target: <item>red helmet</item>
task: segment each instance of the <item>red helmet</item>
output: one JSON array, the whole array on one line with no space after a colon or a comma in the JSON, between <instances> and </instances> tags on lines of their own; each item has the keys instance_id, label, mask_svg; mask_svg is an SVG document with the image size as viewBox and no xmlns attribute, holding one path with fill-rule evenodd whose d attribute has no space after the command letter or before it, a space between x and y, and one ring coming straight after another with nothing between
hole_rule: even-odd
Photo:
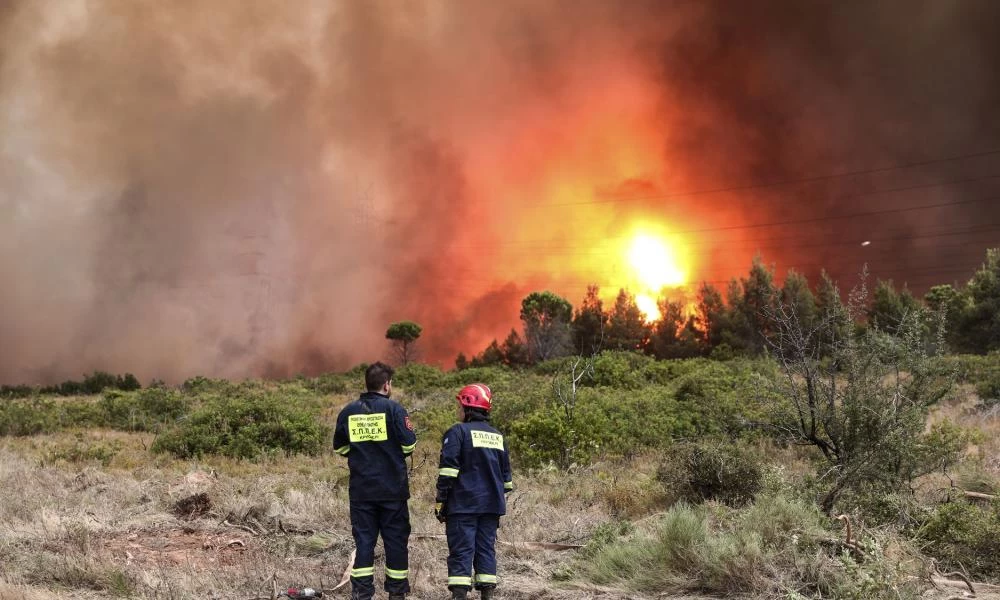
<instances>
[{"instance_id":1,"label":"red helmet","mask_svg":"<svg viewBox=\"0 0 1000 600\"><path fill-rule=\"evenodd\" d=\"M459 403L463 406L483 409L487 411L491 410L491 403L492 393L489 387L484 384L477 383L464 386L457 396Z\"/></svg>"}]
</instances>

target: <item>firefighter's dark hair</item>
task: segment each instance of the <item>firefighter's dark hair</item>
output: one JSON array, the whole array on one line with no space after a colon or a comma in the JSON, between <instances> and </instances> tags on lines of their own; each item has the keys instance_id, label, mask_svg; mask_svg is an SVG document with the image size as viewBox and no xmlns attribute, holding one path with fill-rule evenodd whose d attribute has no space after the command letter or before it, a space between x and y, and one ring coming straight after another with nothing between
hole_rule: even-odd
<instances>
[{"instance_id":1,"label":"firefighter's dark hair","mask_svg":"<svg viewBox=\"0 0 1000 600\"><path fill-rule=\"evenodd\" d=\"M385 384L392 379L394 372L392 367L381 362L375 362L366 369L365 376L365 382L367 391L372 392L380 392Z\"/></svg>"},{"instance_id":2,"label":"firefighter's dark hair","mask_svg":"<svg viewBox=\"0 0 1000 600\"><path fill-rule=\"evenodd\" d=\"M476 420L490 420L490 413L484 409L476 407L472 407L464 406L463 408L465 417L464 417L463 421L467 422L472 419L473 415L480 418Z\"/></svg>"}]
</instances>

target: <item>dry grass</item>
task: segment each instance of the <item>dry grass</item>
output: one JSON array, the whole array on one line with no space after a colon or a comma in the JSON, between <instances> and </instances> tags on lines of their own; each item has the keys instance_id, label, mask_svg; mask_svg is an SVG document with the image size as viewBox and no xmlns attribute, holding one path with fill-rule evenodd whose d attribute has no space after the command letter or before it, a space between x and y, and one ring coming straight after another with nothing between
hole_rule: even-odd
<instances>
[{"instance_id":1,"label":"dry grass","mask_svg":"<svg viewBox=\"0 0 1000 600\"><path fill-rule=\"evenodd\" d=\"M919 486L926 499L933 500L947 494L952 486L970 491L1000 494L1000 405L989 408L982 406L972 385L960 385L930 413L928 426L945 421L950 421L968 432L972 440L961 462L948 468L946 472L940 472L924 477Z\"/></svg>"},{"instance_id":2,"label":"dry grass","mask_svg":"<svg viewBox=\"0 0 1000 600\"><path fill-rule=\"evenodd\" d=\"M148 453L154 436L110 431L70 431L26 438L0 438L0 599L141 597L146 598L251 598L270 594L272 576L282 585L332 586L343 573L353 546L348 517L346 462L338 456L300 457L251 462L218 458L187 462ZM573 561L573 552L527 550L516 543L531 541L584 543L598 527L614 519L631 519L642 531L670 502L654 478L659 456L640 456L628 461L596 464L567 471L551 468L528 474L516 471L514 490L499 535L500 599L636 598L672 597L644 595L626 587L557 582L553 576ZM444 597L446 547L439 537L444 528L431 516L437 457L436 440L421 439L413 462L411 516L414 537L410 544L411 577L415 600ZM931 422L946 418L978 433L965 465L951 472L964 485L995 485L1000 479L1000 415L983 413L971 388L961 388L934 412ZM771 458L783 464L786 479L795 479L812 469L801 448L765 449ZM176 503L198 493L206 493L212 505L202 515L177 514ZM924 484L929 488L949 485L931 478ZM332 597L348 597L343 588Z\"/></svg>"},{"instance_id":3,"label":"dry grass","mask_svg":"<svg viewBox=\"0 0 1000 600\"><path fill-rule=\"evenodd\" d=\"M195 463L149 455L150 435L105 431L87 431L0 440L0 485L5 490L0 509L0 598L101 597L175 598L208 597L248 598L270 594L272 575L281 586L299 584L332 586L344 572L352 548L348 512L346 463L338 456L288 458L256 463L215 458ZM656 461L638 459L630 464L604 464L567 472L551 469L529 475L516 472L509 514L503 521L498 546L502 584L498 598L636 598L634 594L596 587L555 589L550 575L571 558L571 552L527 550L510 543L529 541L581 543L614 512L635 518L656 509L656 492L642 466ZM439 536L444 529L432 516L437 448L423 440L413 463L411 513L413 532L410 565L414 599L435 598L443 595L447 547ZM201 515L177 515L177 502L201 492L207 494L212 506ZM347 597L342 588L333 597Z\"/></svg>"}]
</instances>

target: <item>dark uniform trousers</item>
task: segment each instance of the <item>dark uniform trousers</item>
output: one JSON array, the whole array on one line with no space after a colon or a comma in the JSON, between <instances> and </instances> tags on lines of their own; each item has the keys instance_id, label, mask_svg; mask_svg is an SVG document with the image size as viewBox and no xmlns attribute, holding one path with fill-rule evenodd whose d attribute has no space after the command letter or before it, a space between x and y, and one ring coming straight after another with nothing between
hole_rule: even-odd
<instances>
[{"instance_id":1,"label":"dark uniform trousers","mask_svg":"<svg viewBox=\"0 0 1000 600\"><path fill-rule=\"evenodd\" d=\"M374 551L379 534L381 534L385 551L385 576L384 589L391 594L403 594L409 592L407 543L411 531L407 500L382 502L351 502L350 507L352 531L356 546L356 556L351 574L354 596L360 598L372 598L375 592L374 583Z\"/></svg>"},{"instance_id":2,"label":"dark uniform trousers","mask_svg":"<svg viewBox=\"0 0 1000 600\"><path fill-rule=\"evenodd\" d=\"M448 565L448 587L472 587L474 583L476 588L493 587L497 584L497 568L495 552L495 545L500 515L492 514L448 514L446 524L446 531L449 550Z\"/></svg>"}]
</instances>

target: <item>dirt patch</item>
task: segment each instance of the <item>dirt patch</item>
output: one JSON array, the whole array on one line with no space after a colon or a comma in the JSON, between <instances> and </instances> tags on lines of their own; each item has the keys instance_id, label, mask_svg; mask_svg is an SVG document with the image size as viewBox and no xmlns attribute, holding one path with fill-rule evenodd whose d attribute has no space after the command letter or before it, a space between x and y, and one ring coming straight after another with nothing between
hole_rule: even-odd
<instances>
[{"instance_id":1,"label":"dirt patch","mask_svg":"<svg viewBox=\"0 0 1000 600\"><path fill-rule=\"evenodd\" d=\"M126 566L144 567L170 565L185 565L197 571L205 571L222 566L238 565L247 553L260 549L259 541L240 532L229 530L203 531L187 529L165 529L163 530L131 532L106 539L101 550Z\"/></svg>"},{"instance_id":2,"label":"dirt patch","mask_svg":"<svg viewBox=\"0 0 1000 600\"><path fill-rule=\"evenodd\" d=\"M187 520L192 520L205 514L212 508L212 503L210 498L207 493L202 492L181 499L174 503L172 510L173 514L179 518Z\"/></svg>"}]
</instances>

